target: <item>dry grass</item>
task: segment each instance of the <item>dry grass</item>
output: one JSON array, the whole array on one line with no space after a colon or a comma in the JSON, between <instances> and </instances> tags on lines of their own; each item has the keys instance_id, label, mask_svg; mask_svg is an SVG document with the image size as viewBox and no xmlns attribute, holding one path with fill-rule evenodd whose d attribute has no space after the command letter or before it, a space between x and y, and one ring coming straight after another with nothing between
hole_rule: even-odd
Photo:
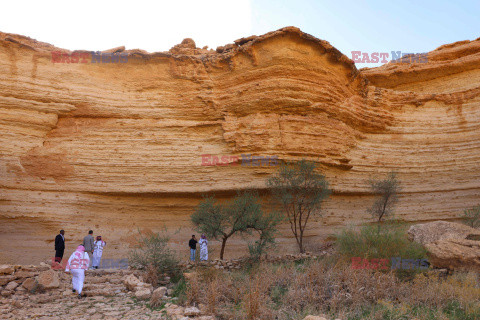
<instances>
[{"instance_id":1,"label":"dry grass","mask_svg":"<svg viewBox=\"0 0 480 320\"><path fill-rule=\"evenodd\" d=\"M261 264L249 270L237 271L230 273L209 269L197 272L195 276L190 278L187 292L189 304L205 304L210 313L216 315L220 319L280 319L301 319L308 314L327 314L347 319L441 319L451 303L456 303L455 308L460 309L468 316L480 311L480 288L477 274L457 274L446 279L441 279L434 273L419 274L413 281L400 280L393 272L381 272L373 270L352 270L349 265L322 260L298 265L294 263L274 264ZM444 319L471 319L465 316L449 317Z\"/></svg>"},{"instance_id":2,"label":"dry grass","mask_svg":"<svg viewBox=\"0 0 480 320\"><path fill-rule=\"evenodd\" d=\"M190 277L189 278L187 284L187 304L190 305L196 305L200 302L203 302L202 296L201 298L202 288L203 284L201 282L197 273L195 273Z\"/></svg>"},{"instance_id":3,"label":"dry grass","mask_svg":"<svg viewBox=\"0 0 480 320\"><path fill-rule=\"evenodd\" d=\"M151 264L149 264L146 268L145 272L144 273L144 278L146 283L150 283L151 284L155 287L157 286L159 282L159 278L157 269Z\"/></svg>"},{"instance_id":4,"label":"dry grass","mask_svg":"<svg viewBox=\"0 0 480 320\"><path fill-rule=\"evenodd\" d=\"M162 306L165 303L162 296L159 295L154 293L151 298L150 301L150 306L153 308L158 308Z\"/></svg>"}]
</instances>

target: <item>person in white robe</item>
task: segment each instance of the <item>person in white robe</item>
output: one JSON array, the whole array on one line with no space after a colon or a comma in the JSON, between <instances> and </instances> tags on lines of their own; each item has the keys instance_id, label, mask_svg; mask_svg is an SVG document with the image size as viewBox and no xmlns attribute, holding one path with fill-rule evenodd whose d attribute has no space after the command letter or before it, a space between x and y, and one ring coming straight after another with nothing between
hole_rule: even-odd
<instances>
[{"instance_id":1,"label":"person in white robe","mask_svg":"<svg viewBox=\"0 0 480 320\"><path fill-rule=\"evenodd\" d=\"M208 241L204 233L203 235L202 233L201 238L199 241L200 249L200 261L207 261L208 259Z\"/></svg>"},{"instance_id":2,"label":"person in white robe","mask_svg":"<svg viewBox=\"0 0 480 320\"><path fill-rule=\"evenodd\" d=\"M93 256L92 261L93 259L92 267L97 270L100 265L101 259L103 252L103 248L105 247L106 243L106 242L102 240L101 236L97 236L96 240L94 244L94 249Z\"/></svg>"},{"instance_id":3,"label":"person in white robe","mask_svg":"<svg viewBox=\"0 0 480 320\"><path fill-rule=\"evenodd\" d=\"M89 257L83 245L79 245L76 250L72 254L69 259L65 271L72 273L72 284L73 288L72 291L78 293L78 298L82 298L82 295L81 295L84 283L85 276L85 272L88 268L90 261Z\"/></svg>"}]
</instances>

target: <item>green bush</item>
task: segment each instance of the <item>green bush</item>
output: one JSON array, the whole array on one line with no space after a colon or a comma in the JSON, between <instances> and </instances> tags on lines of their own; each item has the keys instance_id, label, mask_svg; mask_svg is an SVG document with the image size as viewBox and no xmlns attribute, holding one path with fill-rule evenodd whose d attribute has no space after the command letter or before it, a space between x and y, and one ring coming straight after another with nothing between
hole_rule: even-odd
<instances>
[{"instance_id":1,"label":"green bush","mask_svg":"<svg viewBox=\"0 0 480 320\"><path fill-rule=\"evenodd\" d=\"M277 214L273 212L274 213L264 214L259 217L256 223L256 230L259 234L259 238L253 243L248 243L248 249L251 260L256 261L260 261L261 256L267 253L271 249L275 248L275 236L277 232L277 226L281 219Z\"/></svg>"},{"instance_id":2,"label":"green bush","mask_svg":"<svg viewBox=\"0 0 480 320\"><path fill-rule=\"evenodd\" d=\"M173 290L172 297L176 297L177 299L177 303L181 305L182 305L186 302L187 298L187 293L186 295L187 288L187 284L186 280L182 275L179 279L175 284L173 288Z\"/></svg>"},{"instance_id":3,"label":"green bush","mask_svg":"<svg viewBox=\"0 0 480 320\"><path fill-rule=\"evenodd\" d=\"M403 224L397 223L386 224L380 230L374 225L363 226L358 230L351 228L343 229L337 236L337 245L339 258L344 261L349 261L354 257L359 257L367 259L377 258L380 259L388 259L390 267L391 259L397 257L404 259L423 259L427 257L427 252L423 246L417 243L409 241L406 235L406 228ZM397 269L396 272L399 277L404 278L408 278L419 272L420 269L409 270Z\"/></svg>"},{"instance_id":4,"label":"green bush","mask_svg":"<svg viewBox=\"0 0 480 320\"><path fill-rule=\"evenodd\" d=\"M396 223L385 224L385 228L378 231L377 227L373 225L362 226L359 231L349 228L342 230L337 236L337 244L339 253L350 260L351 257L378 258L403 257L412 259L425 258L426 254L426 250L419 244L408 240L406 234L404 225Z\"/></svg>"},{"instance_id":5,"label":"green bush","mask_svg":"<svg viewBox=\"0 0 480 320\"><path fill-rule=\"evenodd\" d=\"M148 270L152 268L156 271L159 280L165 275L168 275L173 278L172 280L178 279L179 275L181 274L179 266L179 261L176 255L168 246L169 237L158 233L151 233L145 236L139 233L139 239L137 244L134 249L131 250L129 254L129 263L131 267L142 270Z\"/></svg>"},{"instance_id":6,"label":"green bush","mask_svg":"<svg viewBox=\"0 0 480 320\"><path fill-rule=\"evenodd\" d=\"M469 209L465 210L463 216L463 223L473 228L477 228L480 227L480 205L479 205Z\"/></svg>"}]
</instances>

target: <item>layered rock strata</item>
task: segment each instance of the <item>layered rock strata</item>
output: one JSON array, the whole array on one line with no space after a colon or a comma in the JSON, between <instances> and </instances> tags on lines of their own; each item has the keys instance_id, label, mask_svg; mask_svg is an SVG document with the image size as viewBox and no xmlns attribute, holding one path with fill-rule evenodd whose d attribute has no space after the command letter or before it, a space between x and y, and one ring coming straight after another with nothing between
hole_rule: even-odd
<instances>
[{"instance_id":1,"label":"layered rock strata","mask_svg":"<svg viewBox=\"0 0 480 320\"><path fill-rule=\"evenodd\" d=\"M127 63L52 63L52 52L62 52L69 57L89 51L70 52L23 36L0 33L0 262L37 263L53 253L53 238L60 228L66 229L67 251L74 249L90 228L107 239L106 258L124 255L137 230L182 229L171 237L179 252L187 254L185 242L193 232L188 218L205 192L224 200L245 187L265 190L265 180L276 168L271 165L241 165L242 156L276 156L280 161L306 158L317 162L329 179L334 192L325 205L323 218L314 220L307 236L311 246L341 225L368 221L366 210L373 200L366 181L373 176L381 177L391 170L398 172L403 187L396 215L408 221L454 219L466 208L478 204L480 192L480 40L460 42L440 47L428 54L428 63L388 64L379 68L357 70L351 60L329 44L290 26L261 36L244 38L214 50L196 48L194 41L188 38L168 52L150 53L118 47L105 53L128 53ZM237 160L236 164L211 166L201 165L204 154ZM293 251L296 244L285 225L278 241L284 250ZM230 243L239 255L245 247L245 240L238 238Z\"/></svg>"}]
</instances>

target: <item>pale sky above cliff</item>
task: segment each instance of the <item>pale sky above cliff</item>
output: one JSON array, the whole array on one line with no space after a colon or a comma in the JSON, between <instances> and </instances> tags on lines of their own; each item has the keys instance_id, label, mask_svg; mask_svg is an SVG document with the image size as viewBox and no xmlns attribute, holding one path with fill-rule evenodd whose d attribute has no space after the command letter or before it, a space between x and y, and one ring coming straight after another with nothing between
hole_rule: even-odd
<instances>
[{"instance_id":1,"label":"pale sky above cliff","mask_svg":"<svg viewBox=\"0 0 480 320\"><path fill-rule=\"evenodd\" d=\"M192 37L200 48L206 45L212 48L252 34L258 35L287 26L293 25L318 38L327 40L351 59L351 51L374 52L386 52L397 51L417 53L430 51L441 45L461 40L472 40L480 37L480 0L464 1L404 0L400 1L372 0L343 1L319 0L196 0L154 1L138 0L131 2L119 0L74 1L4 0L1 5L0 31L21 34L68 49L103 50L122 45L129 49L140 48L151 52L167 50L187 37ZM372 66L376 64L357 64L357 67Z\"/></svg>"}]
</instances>

